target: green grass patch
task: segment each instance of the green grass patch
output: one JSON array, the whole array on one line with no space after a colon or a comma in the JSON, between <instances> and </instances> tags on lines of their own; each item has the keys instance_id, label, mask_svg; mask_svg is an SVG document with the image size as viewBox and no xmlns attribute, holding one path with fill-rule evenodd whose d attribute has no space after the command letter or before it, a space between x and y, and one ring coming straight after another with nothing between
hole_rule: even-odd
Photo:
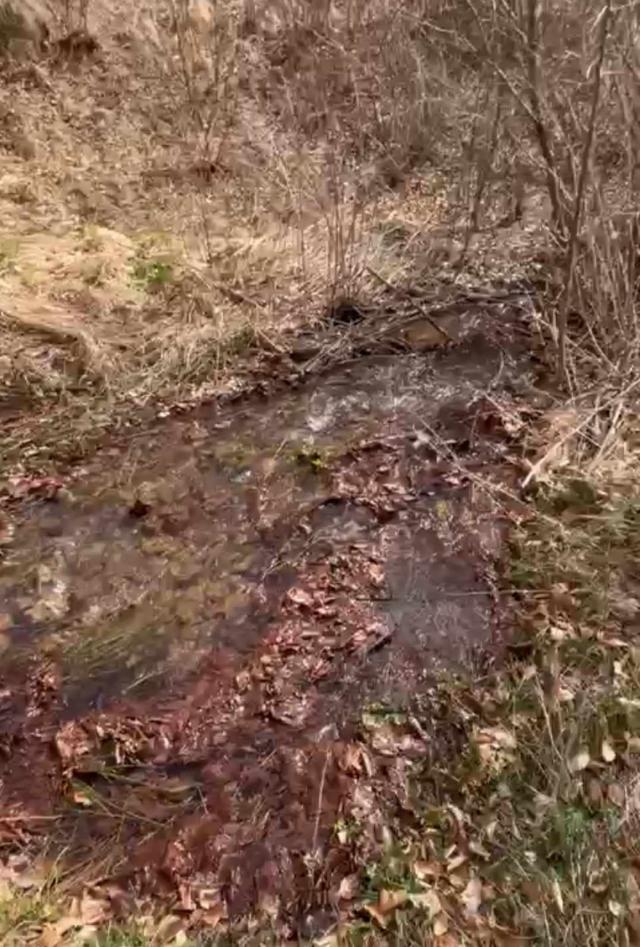
<instances>
[{"instance_id":1,"label":"green grass patch","mask_svg":"<svg viewBox=\"0 0 640 947\"><path fill-rule=\"evenodd\" d=\"M149 291L157 291L172 283L174 279L174 267L170 262L159 259L140 259L135 262L132 273L134 281Z\"/></svg>"}]
</instances>

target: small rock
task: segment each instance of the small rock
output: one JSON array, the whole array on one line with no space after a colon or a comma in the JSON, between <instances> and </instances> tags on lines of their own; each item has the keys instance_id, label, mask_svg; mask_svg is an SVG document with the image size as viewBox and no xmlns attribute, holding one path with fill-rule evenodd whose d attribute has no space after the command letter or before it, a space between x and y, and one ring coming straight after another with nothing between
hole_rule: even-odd
<instances>
[{"instance_id":1,"label":"small rock","mask_svg":"<svg viewBox=\"0 0 640 947\"><path fill-rule=\"evenodd\" d=\"M297 340L290 349L289 355L292 360L298 362L306 361L318 355L320 351L320 345L309 340Z\"/></svg>"}]
</instances>

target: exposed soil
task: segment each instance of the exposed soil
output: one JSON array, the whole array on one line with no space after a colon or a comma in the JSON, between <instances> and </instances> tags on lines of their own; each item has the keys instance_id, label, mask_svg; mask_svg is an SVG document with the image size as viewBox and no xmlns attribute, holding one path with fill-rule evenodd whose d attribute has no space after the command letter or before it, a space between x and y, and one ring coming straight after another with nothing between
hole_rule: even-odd
<instances>
[{"instance_id":1,"label":"exposed soil","mask_svg":"<svg viewBox=\"0 0 640 947\"><path fill-rule=\"evenodd\" d=\"M48 497L13 507L15 533L6 546L0 581L3 605L3 681L0 693L0 771L5 845L13 845L43 817L59 816L50 835L77 864L91 854L94 876L122 877L148 890L176 894L184 910L220 902L232 917L256 905L268 914L292 917L303 933L313 932L336 908L340 883L352 870L348 845L336 825L366 817L375 826L374 797L401 806L407 765L437 755L440 735L396 715L421 694L427 698L437 670L479 673L500 655L504 631L495 576L509 515L510 435L500 408L531 374L522 327L523 311L514 305L459 316L456 343L429 353L363 358L274 398L198 410L131 437L127 444L105 449L66 480L41 485Z\"/></svg>"}]
</instances>

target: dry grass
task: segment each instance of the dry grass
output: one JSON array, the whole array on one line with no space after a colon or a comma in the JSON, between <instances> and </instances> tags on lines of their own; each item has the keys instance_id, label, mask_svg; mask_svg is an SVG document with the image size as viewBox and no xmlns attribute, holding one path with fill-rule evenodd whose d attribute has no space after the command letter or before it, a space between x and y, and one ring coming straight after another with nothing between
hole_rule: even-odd
<instances>
[{"instance_id":1,"label":"dry grass","mask_svg":"<svg viewBox=\"0 0 640 947\"><path fill-rule=\"evenodd\" d=\"M190 399L220 386L239 351L266 337L280 350L290 329L314 323L335 297L348 296L374 302L381 289L368 267L397 282L429 283L458 275L463 256L470 262L470 280L495 271L506 278L522 275L530 241L527 232L489 240L482 249L467 226L467 195L473 189L477 222L484 194L496 194L491 137L477 111L486 105L481 76L456 60L454 70L425 26L421 7L400 11L387 2L338 4L321 8L310 2L247 5L161 0L138 5L58 2L25 5L20 43L11 43L1 62L4 82L0 114L0 143L5 157L0 187L0 305L3 348L0 383L15 425L13 461L32 439L35 459L50 451L41 429L15 414L55 399L70 434L103 426L146 403ZM482 181L477 187L460 131L468 132L483 157ZM69 30L87 29L99 47L69 46Z\"/></svg>"}]
</instances>

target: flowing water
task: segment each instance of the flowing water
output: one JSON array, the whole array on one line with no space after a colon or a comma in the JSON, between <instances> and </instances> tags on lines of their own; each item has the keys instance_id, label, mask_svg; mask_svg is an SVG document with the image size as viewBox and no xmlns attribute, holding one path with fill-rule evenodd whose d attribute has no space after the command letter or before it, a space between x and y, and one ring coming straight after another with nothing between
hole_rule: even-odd
<instances>
[{"instance_id":1,"label":"flowing water","mask_svg":"<svg viewBox=\"0 0 640 947\"><path fill-rule=\"evenodd\" d=\"M198 800L207 799L207 843L198 842L199 866L221 878L220 826L237 847L239 825L254 824L262 805L272 812L268 839L249 860L254 875L278 849L307 845L337 816L341 781L326 774L325 742L353 732L354 722L371 705L404 706L443 669L480 668L500 651L495 572L507 521L493 490L483 489L486 482L509 485L508 442L495 401L520 390L531 368L519 332L521 312L513 308L458 316L456 345L428 353L363 358L269 398L248 397L224 408L204 407L104 448L51 499L24 506L0 570L5 686L0 695L0 719L11 767L1 784L7 805L27 804L44 812L42 782L54 798L63 778L44 749L55 738L67 771L105 777L93 751L78 755L57 734L76 734L83 721L102 720L100 732L134 715L147 740L145 752L117 753L114 762L150 766L164 778L189 771L199 792L187 808L203 817ZM312 811L319 778L327 785L326 818ZM166 869L167 847L158 859L172 878L183 877L181 866ZM77 819L91 824L92 810Z\"/></svg>"}]
</instances>

